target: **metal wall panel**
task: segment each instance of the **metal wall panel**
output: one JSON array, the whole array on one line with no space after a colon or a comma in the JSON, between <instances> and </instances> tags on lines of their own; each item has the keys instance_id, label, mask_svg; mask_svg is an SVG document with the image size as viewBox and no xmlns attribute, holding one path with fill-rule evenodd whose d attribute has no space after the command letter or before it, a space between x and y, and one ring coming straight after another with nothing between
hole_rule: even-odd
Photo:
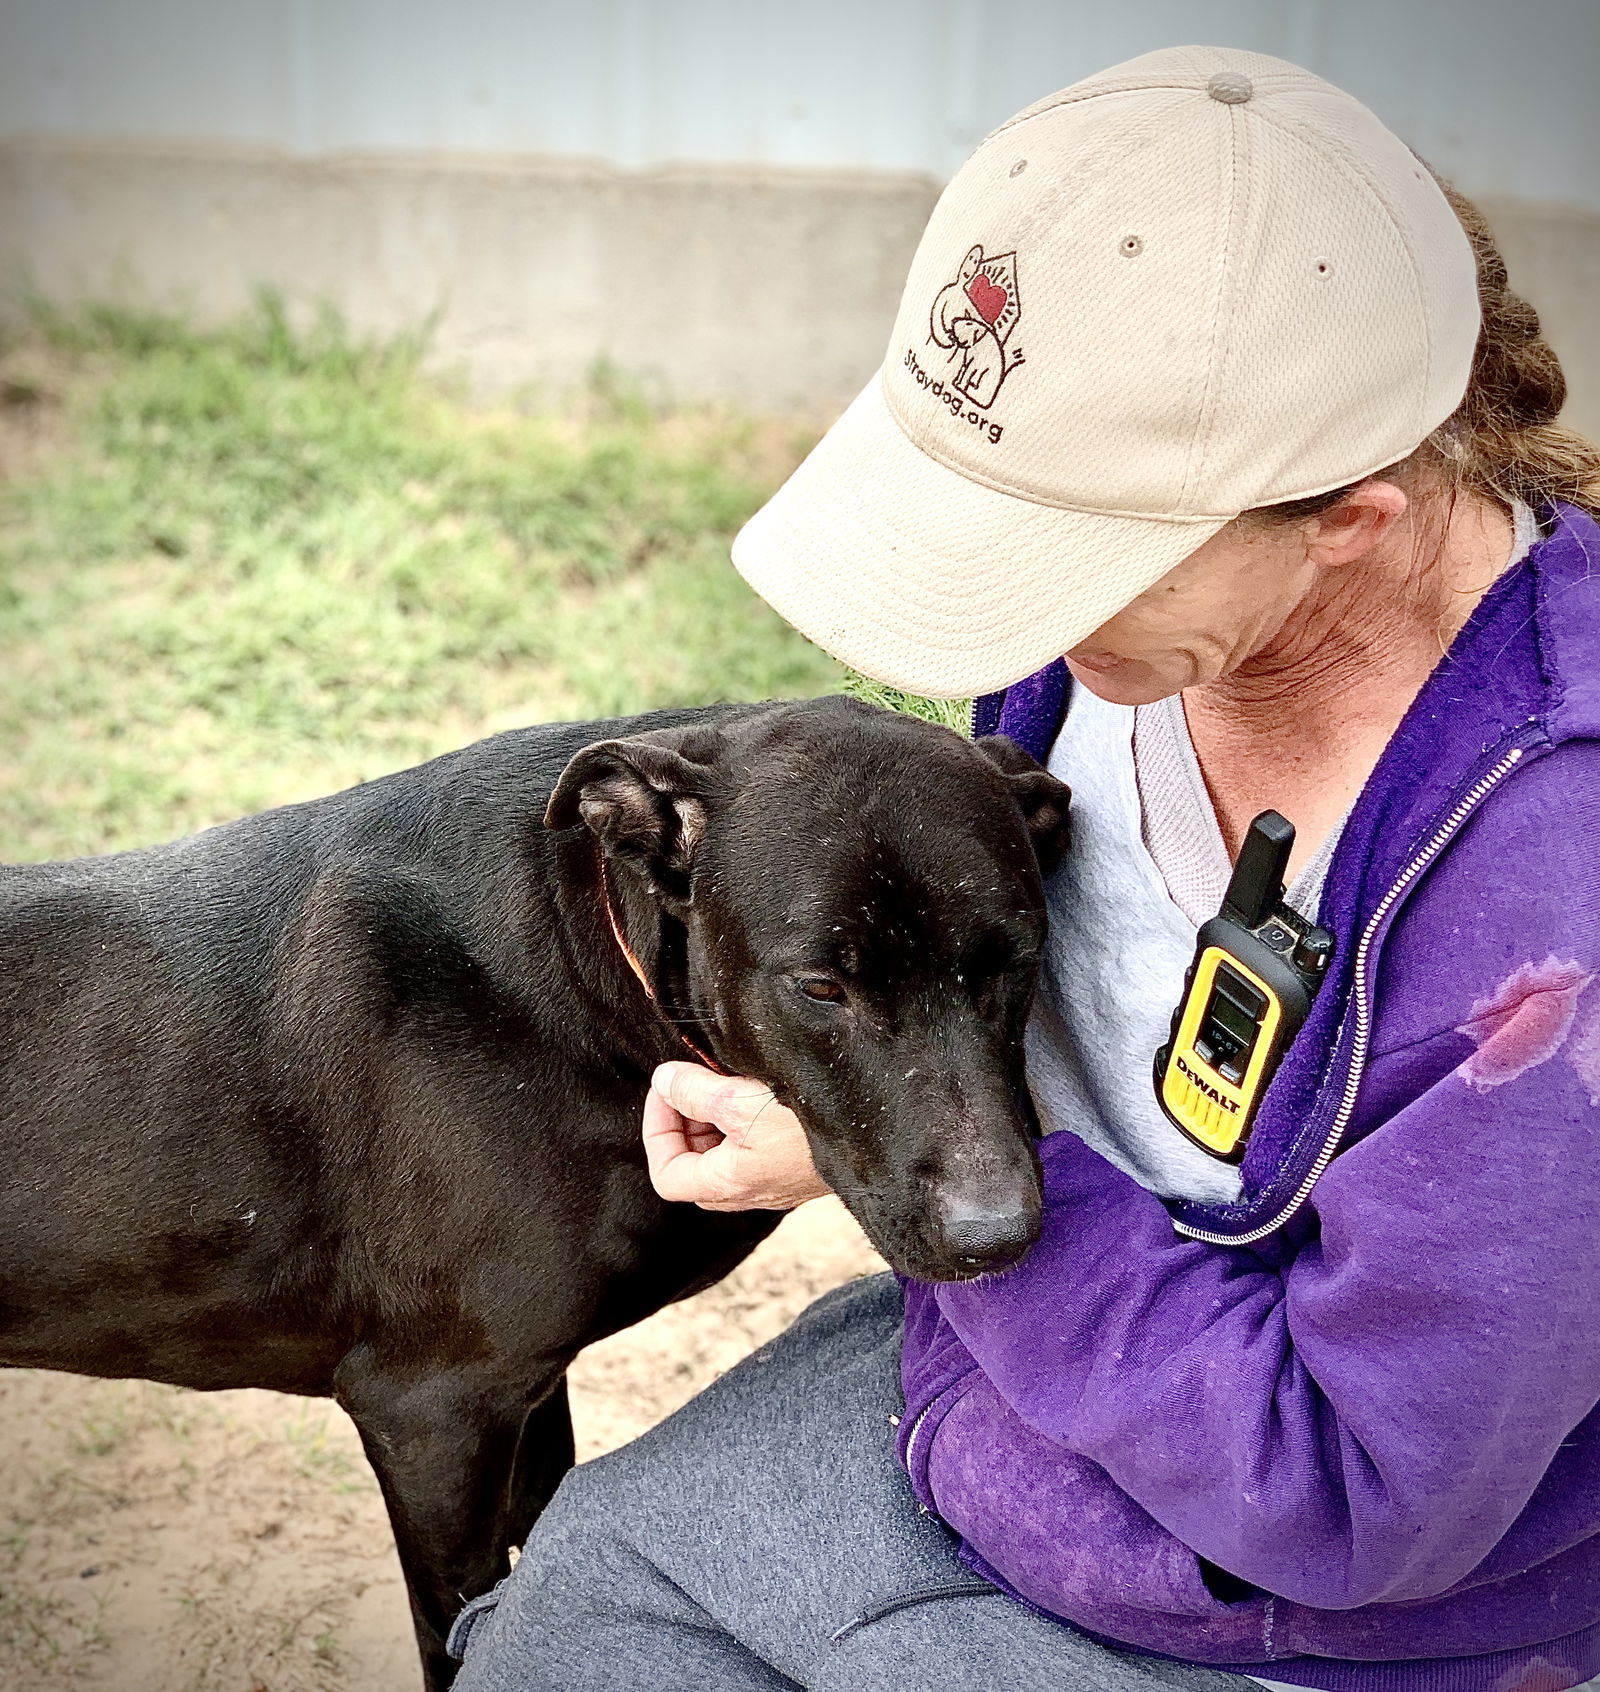
<instances>
[{"instance_id":1,"label":"metal wall panel","mask_svg":"<svg viewBox=\"0 0 1600 1692\"><path fill-rule=\"evenodd\" d=\"M1195 37L1291 56L1350 88L1470 193L1600 206L1600 0L1207 0L880 0L400 0L0 0L0 132L145 136L267 144L306 154L345 150L462 151L599 157L627 167L684 161L910 170L946 176L986 128L1042 94L1126 56Z\"/></svg>"}]
</instances>

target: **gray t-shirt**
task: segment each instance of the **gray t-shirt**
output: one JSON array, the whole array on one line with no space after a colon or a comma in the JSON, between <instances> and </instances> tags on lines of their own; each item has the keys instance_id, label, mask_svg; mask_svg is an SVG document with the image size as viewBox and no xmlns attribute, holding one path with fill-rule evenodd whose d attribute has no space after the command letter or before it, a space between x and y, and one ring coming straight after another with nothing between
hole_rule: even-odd
<instances>
[{"instance_id":1,"label":"gray t-shirt","mask_svg":"<svg viewBox=\"0 0 1600 1692\"><path fill-rule=\"evenodd\" d=\"M1171 1125L1156 1102L1152 1076L1153 1054L1167 1037L1201 922L1217 912L1231 872L1230 860L1187 728L1181 695L1140 709L1111 705L1079 686L1049 757L1049 769L1072 788L1072 844L1047 887L1050 932L1040 989L1026 1039L1030 1087L1045 1132L1069 1128L1144 1186L1160 1195L1226 1203L1239 1192L1238 1169L1210 1156ZM1326 873L1344 824L1340 821L1287 892L1288 904L1315 921ZM1513 509L1515 531L1510 568L1540 538L1532 510L1520 504Z\"/></svg>"},{"instance_id":2,"label":"gray t-shirt","mask_svg":"<svg viewBox=\"0 0 1600 1692\"><path fill-rule=\"evenodd\" d=\"M1072 842L1048 886L1049 938L1040 989L1026 1037L1029 1083L1044 1131L1070 1129L1144 1186L1162 1195L1225 1203L1239 1194L1238 1169L1205 1153L1170 1124L1157 1103L1152 1076L1153 1054L1167 1037L1201 921L1218 909L1229 871L1227 853L1196 765L1191 780L1182 755L1194 764L1180 709L1137 734L1142 750L1156 734L1171 760L1173 774L1148 793L1152 811L1172 813L1149 833L1162 843L1188 910L1176 901L1146 839L1145 807L1135 762L1136 712L1078 688L1049 759L1050 772L1072 787ZM1304 886L1295 886L1297 908L1312 903Z\"/></svg>"}]
</instances>

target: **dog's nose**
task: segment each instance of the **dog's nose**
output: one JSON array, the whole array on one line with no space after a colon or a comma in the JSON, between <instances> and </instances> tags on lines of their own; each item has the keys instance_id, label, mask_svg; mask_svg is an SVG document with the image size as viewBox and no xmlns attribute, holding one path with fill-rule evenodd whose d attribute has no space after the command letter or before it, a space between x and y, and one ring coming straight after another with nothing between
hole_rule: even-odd
<instances>
[{"instance_id":1,"label":"dog's nose","mask_svg":"<svg viewBox=\"0 0 1600 1692\"><path fill-rule=\"evenodd\" d=\"M949 1247L962 1269L975 1272L1005 1267L1018 1260L1033 1243L1038 1231L1038 1211L1031 1208L998 1209L958 1202L941 1204L943 1228Z\"/></svg>"}]
</instances>

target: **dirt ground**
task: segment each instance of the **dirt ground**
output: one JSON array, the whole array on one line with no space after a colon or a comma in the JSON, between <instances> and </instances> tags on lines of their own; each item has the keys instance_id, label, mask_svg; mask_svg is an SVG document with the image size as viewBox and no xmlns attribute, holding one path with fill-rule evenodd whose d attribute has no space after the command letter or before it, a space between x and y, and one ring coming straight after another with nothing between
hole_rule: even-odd
<instances>
[{"instance_id":1,"label":"dirt ground","mask_svg":"<svg viewBox=\"0 0 1600 1692\"><path fill-rule=\"evenodd\" d=\"M199 1394L137 1382L105 1382L42 1372L0 1371L0 1689L17 1692L88 1688L111 1692L411 1692L419 1683L401 1582L380 1498L351 1424L333 1405L258 1391ZM831 1198L803 1207L726 1282L586 1352L571 1375L580 1458L596 1455L643 1431L777 1331L821 1291L883 1266L843 1208Z\"/></svg>"}]
</instances>

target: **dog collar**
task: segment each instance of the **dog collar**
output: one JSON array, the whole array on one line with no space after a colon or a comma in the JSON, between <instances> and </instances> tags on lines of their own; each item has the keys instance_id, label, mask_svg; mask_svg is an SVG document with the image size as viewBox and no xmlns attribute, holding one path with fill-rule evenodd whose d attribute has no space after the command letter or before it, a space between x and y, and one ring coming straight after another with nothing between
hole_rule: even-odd
<instances>
[{"instance_id":1,"label":"dog collar","mask_svg":"<svg viewBox=\"0 0 1600 1692\"><path fill-rule=\"evenodd\" d=\"M602 900L611 931L624 958L652 1007L664 1021L669 1021L645 970L624 935L611 898L604 854L601 849L597 854ZM674 1023L673 1030L679 1040L703 1065L719 1075L729 1075L729 1071Z\"/></svg>"}]
</instances>

